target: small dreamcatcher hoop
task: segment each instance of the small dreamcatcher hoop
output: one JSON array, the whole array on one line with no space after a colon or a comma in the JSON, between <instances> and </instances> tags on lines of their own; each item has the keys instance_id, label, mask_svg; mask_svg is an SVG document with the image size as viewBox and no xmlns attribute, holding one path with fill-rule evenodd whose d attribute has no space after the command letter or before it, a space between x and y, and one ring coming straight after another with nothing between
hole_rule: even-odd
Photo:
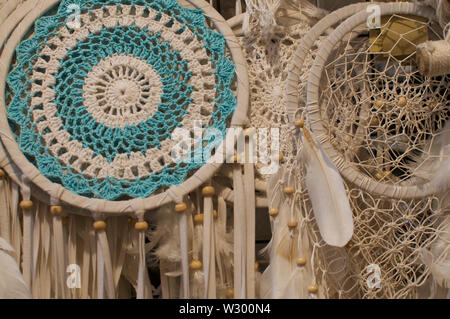
<instances>
[{"instance_id":1,"label":"small dreamcatcher hoop","mask_svg":"<svg viewBox=\"0 0 450 319\"><path fill-rule=\"evenodd\" d=\"M208 159L183 163L171 161L169 154L176 142L172 134L176 128L194 129L189 121L201 119L204 124L203 132L216 128L224 134L227 125L242 126L246 118L248 101L248 82L244 58L230 27L212 7L200 0L189 1L198 9L183 8L175 1L62 1L55 15L41 16L52 9L59 1L39 2L35 8L32 0L24 4L25 9L7 22L5 35L0 74L2 139L10 162L17 166L26 179L43 191L47 202L56 199L77 208L114 214L135 212L137 203L140 210L150 210L180 198L209 179L222 164L206 163ZM205 133L200 143L204 148L212 149L221 145L221 141ZM230 86L237 76L237 98L233 96ZM34 35L26 32L34 22L35 26ZM225 56L226 46L234 63ZM210 29L209 21L221 34ZM74 9L79 10L79 16L73 16ZM191 154L198 155L198 150L194 149ZM11 61L16 67L10 70ZM5 169L13 170L7 163Z\"/></svg>"},{"instance_id":2,"label":"small dreamcatcher hoop","mask_svg":"<svg viewBox=\"0 0 450 319\"><path fill-rule=\"evenodd\" d=\"M412 172L434 156L429 154L432 145L444 131L443 127L448 116L448 76L436 78L426 78L420 75L412 59L415 51L402 58L397 58L389 51L373 52L374 42L371 44L357 36L370 28L364 24L371 13L364 11L353 16L340 25L326 40L320 48L310 73L307 91L307 111L311 129L317 140L346 179L367 192L393 198L419 198L442 191L436 183L429 179L409 178ZM419 22L417 29L425 29L434 39L439 39L442 33L434 31L433 18L435 13L430 8L408 3L390 3L379 6L381 16L391 16L383 25L376 39L382 38L389 28L383 29L394 19L403 17L410 14L425 18L427 22ZM359 147L345 141L345 137L354 142L358 136L364 136ZM369 170L382 165L382 172ZM412 141L407 139L414 134L418 136ZM378 62L376 58L384 57L384 62ZM406 42L415 45L406 37ZM382 149L376 150L375 144ZM384 108L387 112L379 112Z\"/></svg>"},{"instance_id":3,"label":"small dreamcatcher hoop","mask_svg":"<svg viewBox=\"0 0 450 319\"><path fill-rule=\"evenodd\" d=\"M306 83L302 82L302 77L305 73L304 68L310 66L304 64L309 60L313 60L313 53L317 53L317 48L320 38L326 35L333 26L337 27L338 23L359 12L367 7L368 3L356 3L341 8L327 15L311 28L308 32L302 39L299 45L293 55L289 67L286 89L286 108L290 123L295 124L299 112L303 112L306 105Z\"/></svg>"}]
</instances>

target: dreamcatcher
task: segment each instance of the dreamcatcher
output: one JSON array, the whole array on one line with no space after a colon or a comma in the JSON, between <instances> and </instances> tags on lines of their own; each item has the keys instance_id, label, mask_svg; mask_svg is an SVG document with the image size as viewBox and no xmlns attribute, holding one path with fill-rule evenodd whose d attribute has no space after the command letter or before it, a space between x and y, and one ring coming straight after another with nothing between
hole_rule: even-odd
<instances>
[{"instance_id":1,"label":"dreamcatcher","mask_svg":"<svg viewBox=\"0 0 450 319\"><path fill-rule=\"evenodd\" d=\"M414 61L418 37L425 36L432 40L442 39L442 30L434 21L434 12L428 8L406 3L381 5L382 25L375 30L370 30L366 24L369 12L360 12L343 22L321 45L309 74L306 105L298 97L301 74L297 65L302 65L307 46L301 47L292 62L288 90L288 109L292 119L300 128L303 124L300 118L305 118L315 140L334 163L344 178L354 220L354 233L350 242L331 261L340 273L329 273L330 264L325 262L316 271L321 274L329 294L341 297L360 297L409 298L422 295L431 271L433 278L442 285L447 252L436 247L448 246L448 235L446 229L448 205L448 158L448 76L423 77ZM379 271L379 284L372 285L371 274L375 268ZM431 283L432 288L425 295L438 296L441 288ZM319 32L305 37L304 44L313 44ZM399 32L396 23L410 25L406 32ZM330 248L318 242L317 249L326 251ZM394 43L384 48L387 38ZM428 263L423 260L422 254L428 254ZM406 16L412 14L421 18Z\"/></svg>"},{"instance_id":2,"label":"dreamcatcher","mask_svg":"<svg viewBox=\"0 0 450 319\"><path fill-rule=\"evenodd\" d=\"M201 195L206 223L213 224L213 198L216 190L208 182L222 163L210 162L212 151L220 147L227 127L241 127L246 118L248 98L246 70L241 51L228 25L214 9L202 1L190 1L194 9L182 7L175 1L61 1L9 1L1 12L9 17L2 23L2 65L1 69L2 131L2 169L9 177L2 183L8 206L2 214L2 235L14 246L18 263L22 254L24 279L35 297L114 297L130 295L129 284L135 287L138 298L151 297L152 289L146 269L145 240L148 224L145 213L160 207L173 217L179 231L180 262L177 270L182 273L182 296L190 297L190 276L203 267L206 296L215 297L214 246L204 247L200 257L190 243L194 208L189 193L205 184ZM71 290L65 284L66 265L83 266L82 288L78 287L76 277ZM186 151L181 159L171 157L173 151L185 146L180 142L183 134L192 137L194 146ZM20 240L20 221L23 217L23 244ZM205 227L204 237L211 236L211 227ZM225 215L223 202L219 200L219 212ZM208 264L201 268L200 258Z\"/></svg>"}]
</instances>

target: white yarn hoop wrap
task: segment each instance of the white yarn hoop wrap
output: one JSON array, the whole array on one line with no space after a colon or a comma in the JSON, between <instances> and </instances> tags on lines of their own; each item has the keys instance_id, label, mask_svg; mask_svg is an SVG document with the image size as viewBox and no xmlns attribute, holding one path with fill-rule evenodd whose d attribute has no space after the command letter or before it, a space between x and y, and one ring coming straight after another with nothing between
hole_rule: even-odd
<instances>
[{"instance_id":1,"label":"white yarn hoop wrap","mask_svg":"<svg viewBox=\"0 0 450 319\"><path fill-rule=\"evenodd\" d=\"M2 167L12 176L25 176L32 182L33 191L43 195L38 197L49 204L49 198L57 198L60 202L85 211L99 211L108 214L125 214L134 213L137 200L142 210L151 210L176 200L200 186L215 174L220 167L222 163L207 163L201 167L181 184L173 187L166 191L143 199L132 199L124 201L110 201L85 197L76 194L44 177L34 165L27 160L15 141L6 119L5 94L5 82L15 49L33 24L35 20L58 4L59 0L41 1L29 0L15 8L5 22L1 24L2 32L0 36L0 42L3 46L1 57L0 74L1 126L3 127L1 139L6 152L1 158ZM213 22L215 27L224 37L233 61L236 67L237 89L237 105L231 120L231 126L242 127L247 121L247 110L249 101L248 78L245 61L240 47L231 29L222 16L211 6L203 0L188 0L192 5L202 10L207 18ZM5 10L9 10L11 6L6 6Z\"/></svg>"},{"instance_id":2,"label":"white yarn hoop wrap","mask_svg":"<svg viewBox=\"0 0 450 319\"><path fill-rule=\"evenodd\" d=\"M368 4L366 3L355 3L357 4L348 5L330 13L313 26L309 32L303 37L293 56L289 67L289 71L286 88L286 107L291 125L295 122L297 113L306 105L299 105L299 100L306 100L306 92L299 92L299 87L301 85L301 77L305 61L308 56L312 54L311 48L314 44L329 28L366 8Z\"/></svg>"},{"instance_id":3,"label":"white yarn hoop wrap","mask_svg":"<svg viewBox=\"0 0 450 319\"><path fill-rule=\"evenodd\" d=\"M347 180L364 190L371 193L399 199L414 198L419 198L442 191L435 184L430 181L423 184L415 185L394 185L389 183L377 181L363 173L347 162L343 155L338 152L332 144L330 135L324 124L327 120L326 116L323 112L322 107L319 103L320 95L319 91L320 83L325 66L330 55L338 42L347 34L353 30L358 26L365 23L370 15L370 12L363 11L349 18L336 29L326 40L319 49L314 64L311 69L307 89L307 110L309 123L313 134L344 177ZM435 14L431 8L409 3L391 3L379 5L381 16L397 14L410 14L424 17L430 20L434 20Z\"/></svg>"}]
</instances>

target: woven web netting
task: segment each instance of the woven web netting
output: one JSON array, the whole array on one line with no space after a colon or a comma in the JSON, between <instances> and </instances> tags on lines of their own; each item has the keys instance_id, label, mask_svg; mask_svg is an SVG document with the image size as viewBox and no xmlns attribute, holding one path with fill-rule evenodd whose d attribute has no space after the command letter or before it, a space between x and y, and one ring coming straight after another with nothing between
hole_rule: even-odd
<instances>
[{"instance_id":1,"label":"woven web netting","mask_svg":"<svg viewBox=\"0 0 450 319\"><path fill-rule=\"evenodd\" d=\"M285 89L290 60L301 39L321 16L321 12L304 1L286 1L276 12L274 17L275 21L270 33L265 32L265 26L268 22L264 12L259 10L252 11L251 7L248 21L248 25L244 21L244 36L239 38L247 60L250 85L251 104L249 117L250 121L250 127L268 129L266 144L268 148L262 147L264 135L258 136L260 146L258 155L260 160L256 163L257 173L261 173L261 167L266 166L271 156L281 153L286 161L292 163L296 153L293 147L292 130L285 107ZM279 150L272 150L275 146L272 142L272 136L269 130L274 128L279 128ZM262 178L267 178L267 175L261 175Z\"/></svg>"},{"instance_id":2,"label":"woven web netting","mask_svg":"<svg viewBox=\"0 0 450 319\"><path fill-rule=\"evenodd\" d=\"M429 22L392 14L384 21L379 32L369 38L365 28L358 28L342 37L326 61L319 89L319 104L326 137L337 152L341 160L368 178L370 183L381 183L403 187L409 185L421 185L437 179L433 177L448 153L448 148L442 147L448 142L449 94L448 76L428 78L419 74L415 59L416 46L414 37L426 34L430 40L441 39L442 30ZM444 237L442 230L448 222L445 217L449 210L448 201L448 191L412 200L407 198L393 198L372 192L368 192L354 185L355 180L346 180L355 226L354 236L343 252L331 262L342 268L328 282L329 286L337 289L337 297L378 298L413 298L419 296L420 287L429 285L430 268L424 264L422 253ZM393 25L397 22L411 21L413 25L406 33L399 33ZM370 285L373 268L379 267L380 285ZM329 267L320 270L326 277ZM392 41L392 45L384 46L386 39ZM446 252L437 257L445 259Z\"/></svg>"}]
</instances>

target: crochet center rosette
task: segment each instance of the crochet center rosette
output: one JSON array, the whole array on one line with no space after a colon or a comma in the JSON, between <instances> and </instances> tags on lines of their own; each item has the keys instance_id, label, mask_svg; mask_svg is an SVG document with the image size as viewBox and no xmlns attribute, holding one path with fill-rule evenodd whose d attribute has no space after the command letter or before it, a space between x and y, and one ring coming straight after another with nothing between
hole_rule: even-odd
<instances>
[{"instance_id":1,"label":"crochet center rosette","mask_svg":"<svg viewBox=\"0 0 450 319\"><path fill-rule=\"evenodd\" d=\"M36 21L33 35L16 47L16 63L8 75L6 94L7 116L14 137L22 152L46 178L81 196L111 200L145 198L168 187L181 184L194 172L206 163L211 150L223 141L211 132L221 132L224 137L227 124L237 105L231 86L235 76L235 66L226 56L226 44L224 36L210 29L202 10L181 7L176 0L130 1L111 0L87 1L66 0L60 3L56 14L42 17ZM176 160L170 153L180 142L181 135L176 133L177 129L186 129L194 136L194 121L201 121L202 138L196 139L188 160Z\"/></svg>"}]
</instances>

